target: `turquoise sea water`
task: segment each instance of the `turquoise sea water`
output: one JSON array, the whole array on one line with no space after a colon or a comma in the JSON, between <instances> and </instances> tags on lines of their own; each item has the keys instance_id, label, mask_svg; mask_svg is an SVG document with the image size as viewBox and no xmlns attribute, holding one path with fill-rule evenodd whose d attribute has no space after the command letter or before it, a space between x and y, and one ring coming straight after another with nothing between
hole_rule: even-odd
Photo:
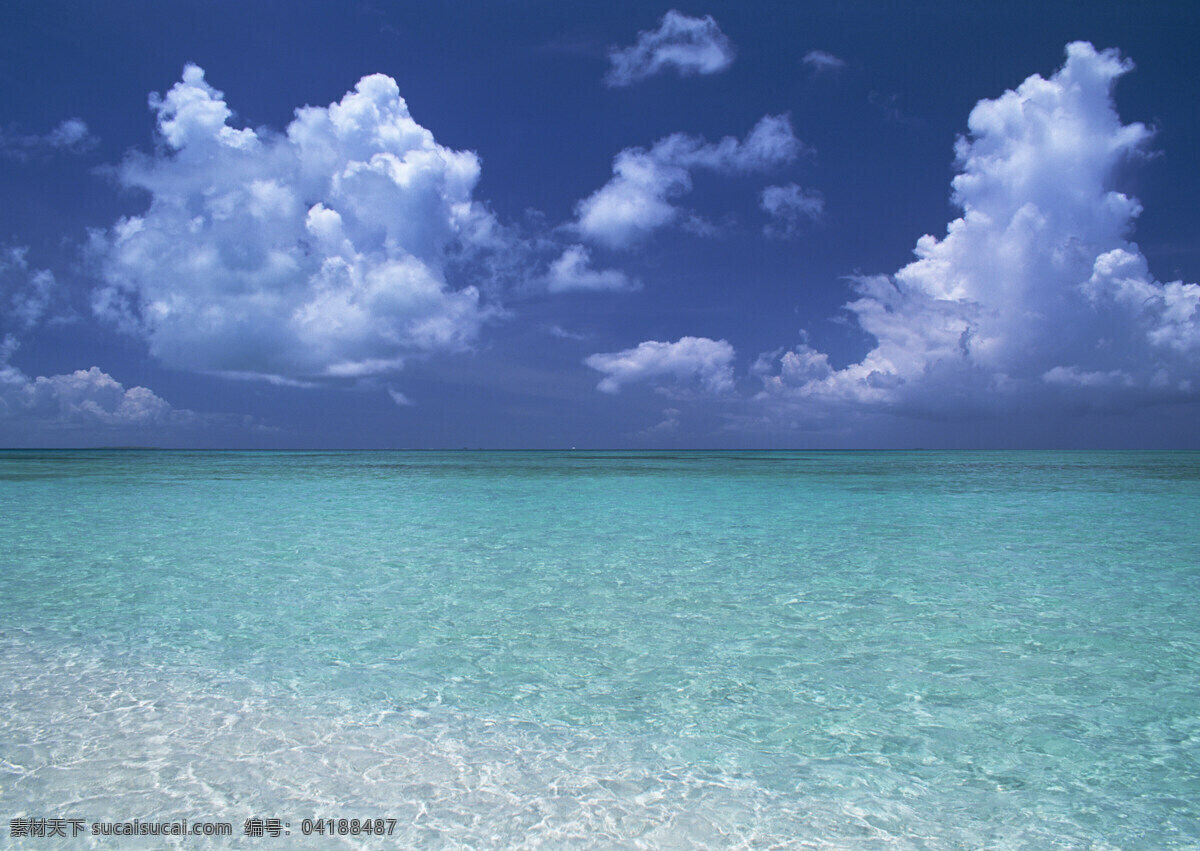
<instances>
[{"instance_id":1,"label":"turquoise sea water","mask_svg":"<svg viewBox=\"0 0 1200 851\"><path fill-rule=\"evenodd\" d=\"M1200 453L250 453L0 452L0 843L14 817L232 821L238 841L274 847L282 840L241 840L244 819L280 817L298 835L302 818L396 818L390 840L311 837L313 847L982 848L1200 848Z\"/></svg>"}]
</instances>

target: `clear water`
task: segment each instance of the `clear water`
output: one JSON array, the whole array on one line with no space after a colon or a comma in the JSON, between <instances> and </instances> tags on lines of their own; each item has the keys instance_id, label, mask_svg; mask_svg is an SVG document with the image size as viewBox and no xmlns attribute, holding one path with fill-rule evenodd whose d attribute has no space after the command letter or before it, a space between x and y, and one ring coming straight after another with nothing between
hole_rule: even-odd
<instances>
[{"instance_id":1,"label":"clear water","mask_svg":"<svg viewBox=\"0 0 1200 851\"><path fill-rule=\"evenodd\" d=\"M280 817L297 836L302 818L396 818L396 834L378 847L1200 848L1200 453L298 453L10 452L0 453L0 843L14 817L220 821ZM350 839L311 838L318 847L350 846Z\"/></svg>"}]
</instances>

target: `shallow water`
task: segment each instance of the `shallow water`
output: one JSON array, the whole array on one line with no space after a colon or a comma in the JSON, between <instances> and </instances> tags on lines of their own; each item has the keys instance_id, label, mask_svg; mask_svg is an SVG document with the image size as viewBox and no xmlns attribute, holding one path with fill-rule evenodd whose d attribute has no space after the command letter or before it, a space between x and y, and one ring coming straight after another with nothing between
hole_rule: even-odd
<instances>
[{"instance_id":1,"label":"shallow water","mask_svg":"<svg viewBox=\"0 0 1200 851\"><path fill-rule=\"evenodd\" d=\"M0 831L15 817L231 821L238 842L247 817L281 818L298 840L303 818L395 818L390 839L312 837L312 845L473 847L1198 848L1200 835L1200 453L244 453L11 451L0 453ZM180 847L223 844L190 837Z\"/></svg>"}]
</instances>

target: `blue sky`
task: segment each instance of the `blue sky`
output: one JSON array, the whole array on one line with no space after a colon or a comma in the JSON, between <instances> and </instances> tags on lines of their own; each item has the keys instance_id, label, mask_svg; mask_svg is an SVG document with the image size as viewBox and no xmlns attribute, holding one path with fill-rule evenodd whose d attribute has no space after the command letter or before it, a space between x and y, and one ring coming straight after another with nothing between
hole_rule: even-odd
<instances>
[{"instance_id":1,"label":"blue sky","mask_svg":"<svg viewBox=\"0 0 1200 851\"><path fill-rule=\"evenodd\" d=\"M1192 47L1200 13L1185 3L380 3L7 3L0 12L0 181L0 446L647 448L1200 447L1200 157L1200 60Z\"/></svg>"}]
</instances>

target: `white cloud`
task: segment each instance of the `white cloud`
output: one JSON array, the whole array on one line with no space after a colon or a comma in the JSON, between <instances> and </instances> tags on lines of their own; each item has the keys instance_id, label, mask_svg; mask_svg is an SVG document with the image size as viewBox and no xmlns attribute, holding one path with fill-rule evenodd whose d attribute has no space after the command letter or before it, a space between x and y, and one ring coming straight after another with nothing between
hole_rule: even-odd
<instances>
[{"instance_id":1,"label":"white cloud","mask_svg":"<svg viewBox=\"0 0 1200 851\"><path fill-rule=\"evenodd\" d=\"M661 139L648 151L643 148L627 148L614 158L613 179L577 205L578 231L587 238L615 248L629 247L655 230L678 221L681 212L671 201L691 191L691 170L704 169L726 174L764 171L793 161L805 148L795 136L787 116L766 116L758 122L743 141L728 136L715 144L708 144L702 138L679 133Z\"/></svg>"},{"instance_id":2,"label":"white cloud","mask_svg":"<svg viewBox=\"0 0 1200 851\"><path fill-rule=\"evenodd\" d=\"M71 118L63 121L45 137L45 141L52 147L65 150L80 152L94 146L97 140L92 136L86 123L81 118Z\"/></svg>"},{"instance_id":3,"label":"white cloud","mask_svg":"<svg viewBox=\"0 0 1200 851\"><path fill-rule=\"evenodd\" d=\"M265 373L234 371L223 371L219 374L224 378L236 381L257 382L265 382L275 386L311 389L319 386L316 382L293 379L283 376Z\"/></svg>"},{"instance_id":4,"label":"white cloud","mask_svg":"<svg viewBox=\"0 0 1200 851\"><path fill-rule=\"evenodd\" d=\"M660 422L637 433L637 436L644 438L659 438L671 435L678 431L681 423L680 416L680 410L676 408L667 408L663 410L663 418Z\"/></svg>"},{"instance_id":5,"label":"white cloud","mask_svg":"<svg viewBox=\"0 0 1200 851\"><path fill-rule=\"evenodd\" d=\"M594 354L585 360L586 365L606 375L598 384L598 389L607 393L617 393L623 385L635 382L666 378L682 383L694 380L706 391L712 393L724 393L733 390L732 364L735 354L733 347L725 340L714 341L708 338L684 337L674 343L646 341L633 348L619 352Z\"/></svg>"},{"instance_id":6,"label":"white cloud","mask_svg":"<svg viewBox=\"0 0 1200 851\"><path fill-rule=\"evenodd\" d=\"M588 339L589 335L571 331L563 328L557 324L552 324L546 330L552 336L559 339L565 339L578 341L582 341Z\"/></svg>"},{"instance_id":7,"label":"white cloud","mask_svg":"<svg viewBox=\"0 0 1200 851\"><path fill-rule=\"evenodd\" d=\"M87 153L97 146L98 140L90 132L86 122L79 118L70 118L63 121L52 130L44 135L26 135L10 132L0 132L0 154L21 161L27 161L36 154L44 155L52 151L59 151L78 155Z\"/></svg>"},{"instance_id":8,"label":"white cloud","mask_svg":"<svg viewBox=\"0 0 1200 851\"><path fill-rule=\"evenodd\" d=\"M1101 309L1107 304L1117 304L1141 319L1149 341L1154 347L1192 358L1200 355L1200 286L1178 282L1160 284L1150 275L1145 257L1129 246L1108 251L1095 260L1092 275L1082 288L1091 303Z\"/></svg>"},{"instance_id":9,"label":"white cloud","mask_svg":"<svg viewBox=\"0 0 1200 851\"><path fill-rule=\"evenodd\" d=\"M388 387L387 393L397 406L406 407L416 405L413 401L402 392Z\"/></svg>"},{"instance_id":10,"label":"white cloud","mask_svg":"<svg viewBox=\"0 0 1200 851\"><path fill-rule=\"evenodd\" d=\"M0 327L28 330L37 324L44 316L58 291L56 279L50 271L31 268L27 260L28 246L5 246L0 248Z\"/></svg>"},{"instance_id":11,"label":"white cloud","mask_svg":"<svg viewBox=\"0 0 1200 851\"><path fill-rule=\"evenodd\" d=\"M1065 66L1048 80L1036 75L997 99L979 101L969 117L970 136L956 145L960 173L953 179L953 200L963 211L940 240L927 234L916 243L916 260L893 275L854 278L856 298L845 307L876 343L861 361L839 369L806 343L772 361L779 365L765 373L762 399L796 411L842 403L920 414L977 412L1025 406L1063 404L1086 392L1108 405L1129 394L1171 396L1189 392L1200 367L1200 286L1156 281L1149 273L1145 259L1128 237L1140 209L1138 201L1111 188L1117 166L1141 153L1151 134L1142 124L1122 124L1111 99L1111 86L1133 66L1114 51L1097 52L1089 43L1069 44Z\"/></svg>"},{"instance_id":12,"label":"white cloud","mask_svg":"<svg viewBox=\"0 0 1200 851\"><path fill-rule=\"evenodd\" d=\"M1118 385L1129 386L1133 385L1133 379L1126 373L1120 370L1113 370L1106 372L1085 372L1076 366L1067 367L1057 366L1045 373L1042 377L1047 383L1067 386L1090 387L1101 387Z\"/></svg>"},{"instance_id":13,"label":"white cloud","mask_svg":"<svg viewBox=\"0 0 1200 851\"><path fill-rule=\"evenodd\" d=\"M94 430L198 425L206 419L190 411L177 409L145 387L126 388L97 367L65 374L30 379L8 362L17 347L15 339L9 336L0 345L0 423L7 425L15 423L34 428L60 428L83 427Z\"/></svg>"},{"instance_id":14,"label":"white cloud","mask_svg":"<svg viewBox=\"0 0 1200 851\"><path fill-rule=\"evenodd\" d=\"M413 355L467 347L492 313L474 287L452 288L445 280L449 254L483 249L496 240L494 219L471 196L481 170L476 154L437 145L431 132L413 121L393 79L382 75L365 76L342 100L327 107L301 107L284 133L229 126L232 112L198 67L191 64L167 95L150 97L164 147L152 156L130 156L119 171L122 184L147 190L152 201L144 214L123 219L95 239L105 282L92 299L97 313L147 340L151 353L169 366L241 376L256 375L279 381L393 372Z\"/></svg>"},{"instance_id":15,"label":"white cloud","mask_svg":"<svg viewBox=\"0 0 1200 851\"><path fill-rule=\"evenodd\" d=\"M764 189L760 197L760 207L771 216L773 220L763 229L766 235L774 238L787 239L797 235L805 222L815 222L822 217L824 210L824 198L820 192L813 190L806 190L793 183L782 186L769 186Z\"/></svg>"},{"instance_id":16,"label":"white cloud","mask_svg":"<svg viewBox=\"0 0 1200 851\"><path fill-rule=\"evenodd\" d=\"M812 72L817 73L834 72L846 66L845 61L823 50L815 49L806 53L802 61Z\"/></svg>"},{"instance_id":17,"label":"white cloud","mask_svg":"<svg viewBox=\"0 0 1200 851\"><path fill-rule=\"evenodd\" d=\"M696 74L712 74L724 70L732 63L734 56L732 45L711 16L695 19L672 9L665 14L657 30L640 32L635 45L622 49L614 49L609 55L611 67L604 80L611 87L626 86L656 74L671 67L684 77Z\"/></svg>"},{"instance_id":18,"label":"white cloud","mask_svg":"<svg viewBox=\"0 0 1200 851\"><path fill-rule=\"evenodd\" d=\"M573 245L568 247L558 259L551 264L547 277L547 289L553 293L572 291L617 291L639 289L639 283L631 280L623 273L617 270L610 269L598 271L590 268L590 255L587 249L580 245Z\"/></svg>"}]
</instances>

